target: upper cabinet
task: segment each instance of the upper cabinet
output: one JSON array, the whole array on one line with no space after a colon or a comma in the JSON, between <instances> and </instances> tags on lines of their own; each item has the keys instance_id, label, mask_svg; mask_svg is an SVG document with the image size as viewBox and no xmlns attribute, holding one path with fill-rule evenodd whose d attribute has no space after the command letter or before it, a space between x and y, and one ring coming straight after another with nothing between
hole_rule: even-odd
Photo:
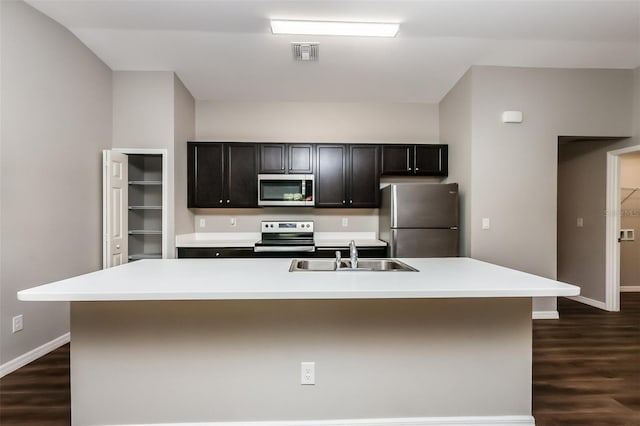
<instances>
[{"instance_id":1,"label":"upper cabinet","mask_svg":"<svg viewBox=\"0 0 640 426\"><path fill-rule=\"evenodd\" d=\"M257 207L257 148L255 143L224 143L188 142L188 208L238 207Z\"/></svg>"},{"instance_id":2,"label":"upper cabinet","mask_svg":"<svg viewBox=\"0 0 640 426\"><path fill-rule=\"evenodd\" d=\"M314 150L314 145L309 144L263 143L259 145L259 173L264 174L282 174L286 173L295 174L309 174L313 173Z\"/></svg>"},{"instance_id":3,"label":"upper cabinet","mask_svg":"<svg viewBox=\"0 0 640 426\"><path fill-rule=\"evenodd\" d=\"M318 144L317 148L316 183L316 207L333 207L374 208L379 206L379 188L380 174L379 145L366 145Z\"/></svg>"},{"instance_id":4,"label":"upper cabinet","mask_svg":"<svg viewBox=\"0 0 640 426\"><path fill-rule=\"evenodd\" d=\"M448 145L437 144L429 145L404 145L386 144L382 146L382 175L408 175L431 176L448 176Z\"/></svg>"},{"instance_id":5,"label":"upper cabinet","mask_svg":"<svg viewBox=\"0 0 640 426\"><path fill-rule=\"evenodd\" d=\"M351 144L244 143L209 142L188 142L188 208L258 207L258 174L313 174L315 178L315 207L374 208L379 206L380 175L448 176L448 145Z\"/></svg>"}]
</instances>

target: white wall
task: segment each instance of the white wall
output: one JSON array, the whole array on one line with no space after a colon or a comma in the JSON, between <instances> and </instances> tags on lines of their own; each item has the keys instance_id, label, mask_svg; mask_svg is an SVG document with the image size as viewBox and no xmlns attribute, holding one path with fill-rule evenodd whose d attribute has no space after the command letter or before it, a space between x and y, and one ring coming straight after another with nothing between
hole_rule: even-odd
<instances>
[{"instance_id":1,"label":"white wall","mask_svg":"<svg viewBox=\"0 0 640 426\"><path fill-rule=\"evenodd\" d=\"M289 142L370 143L439 143L439 129L438 106L434 104L332 103L298 102L222 102L196 101L196 139L200 141ZM378 232L377 209L263 209L247 209L231 211L224 209L199 209L195 218L195 229L199 232L259 232L261 219L299 219L314 220L318 232L340 231L355 232ZM345 228L340 224L343 217L348 218L349 225ZM231 227L228 220L233 217L237 219L237 226ZM206 227L199 227L199 218L206 218Z\"/></svg>"},{"instance_id":2,"label":"white wall","mask_svg":"<svg viewBox=\"0 0 640 426\"><path fill-rule=\"evenodd\" d=\"M111 145L111 71L72 34L52 20L20 1L1 1L0 6L2 13L2 54L1 97L2 108L1 207L1 237L2 251L0 274L0 365L5 363L64 334L69 331L69 309L66 303L29 303L16 301L16 291L99 269L101 265L101 169L101 150ZM11 334L11 317L24 313L24 331Z\"/></svg>"}]
</instances>

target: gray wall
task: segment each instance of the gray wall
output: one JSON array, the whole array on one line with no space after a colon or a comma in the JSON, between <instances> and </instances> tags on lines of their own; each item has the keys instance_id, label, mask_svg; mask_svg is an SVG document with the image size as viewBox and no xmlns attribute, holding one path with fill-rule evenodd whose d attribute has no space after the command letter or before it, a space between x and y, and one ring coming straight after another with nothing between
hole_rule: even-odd
<instances>
[{"instance_id":1,"label":"gray wall","mask_svg":"<svg viewBox=\"0 0 640 426\"><path fill-rule=\"evenodd\" d=\"M531 416L531 307L529 298L503 299L273 300L217 301L72 302L73 368L71 378L74 425L137 424L233 421L278 421L459 416ZM316 362L316 386L300 386L300 362Z\"/></svg>"},{"instance_id":2,"label":"gray wall","mask_svg":"<svg viewBox=\"0 0 640 426\"><path fill-rule=\"evenodd\" d=\"M192 211L187 208L187 153L186 142L195 138L195 101L193 97L178 77L174 74L174 183L175 187L174 200L175 234L181 234L194 232L194 216Z\"/></svg>"},{"instance_id":3,"label":"gray wall","mask_svg":"<svg viewBox=\"0 0 640 426\"><path fill-rule=\"evenodd\" d=\"M113 75L113 148L161 148L167 150L167 201L168 205L167 256L171 258L175 256L175 227L179 227L180 231L186 233L193 231L193 215L186 208L186 139L194 135L195 100L173 72L165 71L115 71Z\"/></svg>"},{"instance_id":4,"label":"gray wall","mask_svg":"<svg viewBox=\"0 0 640 426\"><path fill-rule=\"evenodd\" d=\"M621 229L635 229L635 241L623 241L620 246L620 286L640 286L640 191L636 191L633 195L631 190L623 189L621 195L621 201L628 196L630 197L621 205ZM622 188L640 188L640 153L634 153L621 156L620 169L620 183Z\"/></svg>"},{"instance_id":5,"label":"gray wall","mask_svg":"<svg viewBox=\"0 0 640 426\"><path fill-rule=\"evenodd\" d=\"M102 215L101 178L101 150L111 145L111 70L64 28L22 2L2 1L0 5L2 12L2 71L1 75L2 133L0 230L2 249L0 276L0 364L5 363L68 332L70 312L66 303L23 303L16 300L16 291L95 270L101 268L101 221ZM24 331L11 334L11 317L24 313Z\"/></svg>"},{"instance_id":6,"label":"gray wall","mask_svg":"<svg viewBox=\"0 0 640 426\"><path fill-rule=\"evenodd\" d=\"M196 139L201 141L294 142L361 143L439 143L438 104L335 103L301 102L224 102L196 101ZM316 221L316 231L378 232L377 209L304 209L295 211L269 208L235 210L199 209L195 218L195 230L199 232L259 232L261 219L303 219ZM230 226L230 218L237 218L237 226ZM349 225L342 228L342 218L347 218ZM205 227L199 227L201 217L206 221ZM385 179L384 181L402 181L402 179ZM434 179L422 179L429 182Z\"/></svg>"},{"instance_id":7,"label":"gray wall","mask_svg":"<svg viewBox=\"0 0 640 426\"><path fill-rule=\"evenodd\" d=\"M453 90L453 100L446 96L442 108L451 108L440 132L450 136L455 146L468 147L467 134L453 128L457 116L463 123L471 116L471 160L453 155L450 170L470 170L471 194L467 197L469 221L464 233L468 253L475 258L551 278L556 278L557 202L557 152L558 136L567 135L592 136L628 136L632 134L632 118L634 73L629 70L588 70L491 67L472 67L470 72L471 86L471 113L466 100L455 106L455 90L468 91L464 86L470 84L463 79ZM504 124L500 119L504 110L519 110L525 114L522 124ZM555 310L555 299L534 299L534 311ZM491 230L481 230L482 217L491 219Z\"/></svg>"},{"instance_id":8,"label":"gray wall","mask_svg":"<svg viewBox=\"0 0 640 426\"><path fill-rule=\"evenodd\" d=\"M581 286L581 296L600 302L605 303L605 272L606 212L607 152L631 144L630 138L619 141L587 140L573 142L561 143L558 152L558 193L557 276L559 280ZM583 218L583 227L577 227L577 217Z\"/></svg>"},{"instance_id":9,"label":"gray wall","mask_svg":"<svg viewBox=\"0 0 640 426\"><path fill-rule=\"evenodd\" d=\"M460 201L460 253L466 256L470 256L471 226L470 228L471 208L470 200L472 188L471 173L472 115L472 72L468 71L447 94L440 103L439 111L441 143L449 144L449 175L446 182L455 182L459 183Z\"/></svg>"}]
</instances>

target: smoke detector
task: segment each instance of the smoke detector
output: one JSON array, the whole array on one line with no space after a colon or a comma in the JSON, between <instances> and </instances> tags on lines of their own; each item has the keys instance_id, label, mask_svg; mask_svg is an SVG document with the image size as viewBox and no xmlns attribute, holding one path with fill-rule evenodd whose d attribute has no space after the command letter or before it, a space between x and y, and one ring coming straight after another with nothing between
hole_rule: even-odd
<instances>
[{"instance_id":1,"label":"smoke detector","mask_svg":"<svg viewBox=\"0 0 640 426\"><path fill-rule=\"evenodd\" d=\"M292 43L292 48L293 58L297 61L317 61L318 59L319 43Z\"/></svg>"}]
</instances>

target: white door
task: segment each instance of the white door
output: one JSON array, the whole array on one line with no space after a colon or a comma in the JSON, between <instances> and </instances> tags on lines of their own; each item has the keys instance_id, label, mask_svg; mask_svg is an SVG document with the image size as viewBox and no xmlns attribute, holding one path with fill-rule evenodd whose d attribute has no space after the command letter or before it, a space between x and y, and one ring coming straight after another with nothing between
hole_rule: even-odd
<instances>
[{"instance_id":1,"label":"white door","mask_svg":"<svg viewBox=\"0 0 640 426\"><path fill-rule=\"evenodd\" d=\"M103 269L127 263L128 255L128 160L127 155L109 150L103 150Z\"/></svg>"}]
</instances>

